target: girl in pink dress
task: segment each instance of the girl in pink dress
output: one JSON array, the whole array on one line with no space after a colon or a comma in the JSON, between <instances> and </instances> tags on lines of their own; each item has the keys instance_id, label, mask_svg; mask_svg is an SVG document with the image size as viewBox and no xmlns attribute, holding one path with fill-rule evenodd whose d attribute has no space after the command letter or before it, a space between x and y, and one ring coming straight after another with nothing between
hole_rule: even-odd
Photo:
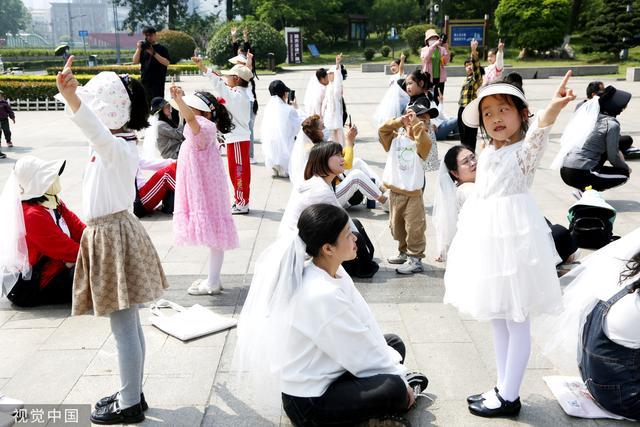
<instances>
[{"instance_id":1,"label":"girl in pink dress","mask_svg":"<svg viewBox=\"0 0 640 427\"><path fill-rule=\"evenodd\" d=\"M173 223L174 242L178 245L203 245L210 248L210 257L209 276L204 280L197 280L187 289L190 295L208 295L219 294L222 289L220 274L225 250L236 248L239 244L236 228L229 209L228 179L216 143L218 130L223 133L228 133L233 125L229 114L222 101L207 92L197 92L192 95L185 95L181 88L173 85L170 90L174 107L179 109L181 115L186 121L184 132L185 139L178 155Z\"/></svg>"}]
</instances>

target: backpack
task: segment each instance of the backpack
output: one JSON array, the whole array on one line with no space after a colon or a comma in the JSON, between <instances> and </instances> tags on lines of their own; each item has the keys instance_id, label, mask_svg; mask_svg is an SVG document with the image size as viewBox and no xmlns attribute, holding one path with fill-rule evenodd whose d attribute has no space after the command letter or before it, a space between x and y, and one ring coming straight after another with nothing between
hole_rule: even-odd
<instances>
[{"instance_id":1,"label":"backpack","mask_svg":"<svg viewBox=\"0 0 640 427\"><path fill-rule=\"evenodd\" d=\"M578 247L590 249L600 249L616 239L613 234L613 225L616 215L615 209L603 200L601 196L597 191L591 190L586 190L581 200L569 208L568 217L570 223L569 230Z\"/></svg>"},{"instance_id":2,"label":"backpack","mask_svg":"<svg viewBox=\"0 0 640 427\"><path fill-rule=\"evenodd\" d=\"M343 262L343 266L347 272L351 277L364 278L371 278L379 270L379 265L373 260L374 252L374 247L359 219L352 219L358 231L353 233L357 236L356 246L357 244L357 253L356 258L350 261Z\"/></svg>"}]
</instances>

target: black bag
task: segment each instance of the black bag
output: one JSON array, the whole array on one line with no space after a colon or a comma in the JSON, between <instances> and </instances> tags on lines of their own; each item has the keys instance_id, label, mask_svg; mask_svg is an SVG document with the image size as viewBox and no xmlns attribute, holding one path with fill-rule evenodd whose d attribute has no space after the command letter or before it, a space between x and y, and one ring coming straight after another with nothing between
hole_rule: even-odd
<instances>
[{"instance_id":1,"label":"black bag","mask_svg":"<svg viewBox=\"0 0 640 427\"><path fill-rule=\"evenodd\" d=\"M613 231L613 221L615 220L616 212L606 208L598 206L582 205L574 205L569 211L569 217L570 223L569 230L578 247L592 249L599 249L605 246L614 240Z\"/></svg>"},{"instance_id":2,"label":"black bag","mask_svg":"<svg viewBox=\"0 0 640 427\"><path fill-rule=\"evenodd\" d=\"M352 219L358 231L353 233L357 236L356 246L357 244L357 255L354 260L343 262L343 266L350 276L360 278L371 278L379 270L379 265L373 260L374 252L374 247L365 230L360 221L356 219Z\"/></svg>"}]
</instances>

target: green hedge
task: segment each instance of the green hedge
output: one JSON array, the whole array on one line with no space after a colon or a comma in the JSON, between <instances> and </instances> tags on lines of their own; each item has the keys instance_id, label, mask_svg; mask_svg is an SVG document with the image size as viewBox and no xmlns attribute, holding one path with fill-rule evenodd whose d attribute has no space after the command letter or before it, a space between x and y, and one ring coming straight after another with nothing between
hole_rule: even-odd
<instances>
[{"instance_id":1,"label":"green hedge","mask_svg":"<svg viewBox=\"0 0 640 427\"><path fill-rule=\"evenodd\" d=\"M60 66L61 67L64 65L61 58L54 60L49 60L27 61L20 61L16 62L12 61L3 61L4 66L5 70L12 67L20 67L26 70L42 70L48 67ZM83 65L87 64L87 60L75 60L73 64Z\"/></svg>"},{"instance_id":2,"label":"green hedge","mask_svg":"<svg viewBox=\"0 0 640 427\"><path fill-rule=\"evenodd\" d=\"M4 61L6 58L18 56L55 56L53 48L49 49L33 48L28 49L26 48L0 48L0 54L3 58ZM118 52L114 49L87 49L87 54L89 55L93 54L100 55L114 55ZM84 49L76 47L69 50L72 54L84 55ZM126 49L121 50L121 54L126 55L132 55L136 50Z\"/></svg>"},{"instance_id":3,"label":"green hedge","mask_svg":"<svg viewBox=\"0 0 640 427\"><path fill-rule=\"evenodd\" d=\"M58 93L55 81L13 81L0 79L0 89L4 94L5 97L11 100L18 99L36 99L43 100L47 98L51 98ZM78 76L85 78L90 78L93 76Z\"/></svg>"},{"instance_id":4,"label":"green hedge","mask_svg":"<svg viewBox=\"0 0 640 427\"><path fill-rule=\"evenodd\" d=\"M0 75L0 82L43 82L56 83L56 75ZM86 74L76 74L75 76L79 83L84 84L88 82L94 76Z\"/></svg>"},{"instance_id":5,"label":"green hedge","mask_svg":"<svg viewBox=\"0 0 640 427\"><path fill-rule=\"evenodd\" d=\"M157 41L168 49L171 63L174 64L183 59L188 59L193 56L196 44L193 38L185 32L170 30L163 30L158 33L157 37Z\"/></svg>"},{"instance_id":6,"label":"green hedge","mask_svg":"<svg viewBox=\"0 0 640 427\"><path fill-rule=\"evenodd\" d=\"M75 67L75 61L73 69L74 73L83 74L94 75L104 71L113 71L121 74L140 75L140 65L101 65L93 67L81 66ZM170 65L168 68L168 75L180 75L183 70L197 70L196 65ZM50 67L46 70L49 75L55 75L60 71L62 71L63 66L62 65L55 67Z\"/></svg>"}]
</instances>

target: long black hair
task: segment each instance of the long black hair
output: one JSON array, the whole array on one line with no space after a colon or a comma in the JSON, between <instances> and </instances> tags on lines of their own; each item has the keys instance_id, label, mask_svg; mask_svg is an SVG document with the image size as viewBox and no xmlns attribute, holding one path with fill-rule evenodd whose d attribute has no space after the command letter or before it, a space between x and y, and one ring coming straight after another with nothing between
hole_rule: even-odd
<instances>
[{"instance_id":1,"label":"long black hair","mask_svg":"<svg viewBox=\"0 0 640 427\"><path fill-rule=\"evenodd\" d=\"M222 133L228 133L236 127L232 122L232 116L223 104L219 102L217 98L212 94L208 92L204 91L199 91L195 94L207 99L207 102L214 106L210 120L215 123L218 130Z\"/></svg>"},{"instance_id":2,"label":"long black hair","mask_svg":"<svg viewBox=\"0 0 640 427\"><path fill-rule=\"evenodd\" d=\"M412 79L416 83L423 88L424 91L430 89L431 83L431 78L430 73L421 71L420 69L416 69L411 73L409 75Z\"/></svg>"},{"instance_id":3,"label":"long black hair","mask_svg":"<svg viewBox=\"0 0 640 427\"><path fill-rule=\"evenodd\" d=\"M306 244L306 253L313 257L318 256L323 245L328 244L335 245L339 236L349 221L349 216L343 209L333 205L327 204L316 204L308 207L302 212L297 223L298 233L301 239Z\"/></svg>"},{"instance_id":4,"label":"long black hair","mask_svg":"<svg viewBox=\"0 0 640 427\"><path fill-rule=\"evenodd\" d=\"M621 284L625 280L633 278L640 275L640 250L626 263L625 270L621 273L619 281ZM640 278L637 279L640 281Z\"/></svg>"},{"instance_id":5,"label":"long black hair","mask_svg":"<svg viewBox=\"0 0 640 427\"><path fill-rule=\"evenodd\" d=\"M131 108L129 121L125 124L125 128L132 130L141 130L149 126L148 118L150 113L150 107L145 90L139 80L132 78L130 78L123 81L129 95L131 102Z\"/></svg>"},{"instance_id":6,"label":"long black hair","mask_svg":"<svg viewBox=\"0 0 640 427\"><path fill-rule=\"evenodd\" d=\"M162 108L158 110L158 120L162 121L168 124L173 128L177 128L179 124L175 122L171 116L167 116L164 112Z\"/></svg>"},{"instance_id":7,"label":"long black hair","mask_svg":"<svg viewBox=\"0 0 640 427\"><path fill-rule=\"evenodd\" d=\"M334 142L323 142L314 145L311 149L304 173L304 179L307 180L315 176L325 177L330 175L332 172L329 167L328 161L333 156L337 154L341 154L343 150L341 144Z\"/></svg>"}]
</instances>

